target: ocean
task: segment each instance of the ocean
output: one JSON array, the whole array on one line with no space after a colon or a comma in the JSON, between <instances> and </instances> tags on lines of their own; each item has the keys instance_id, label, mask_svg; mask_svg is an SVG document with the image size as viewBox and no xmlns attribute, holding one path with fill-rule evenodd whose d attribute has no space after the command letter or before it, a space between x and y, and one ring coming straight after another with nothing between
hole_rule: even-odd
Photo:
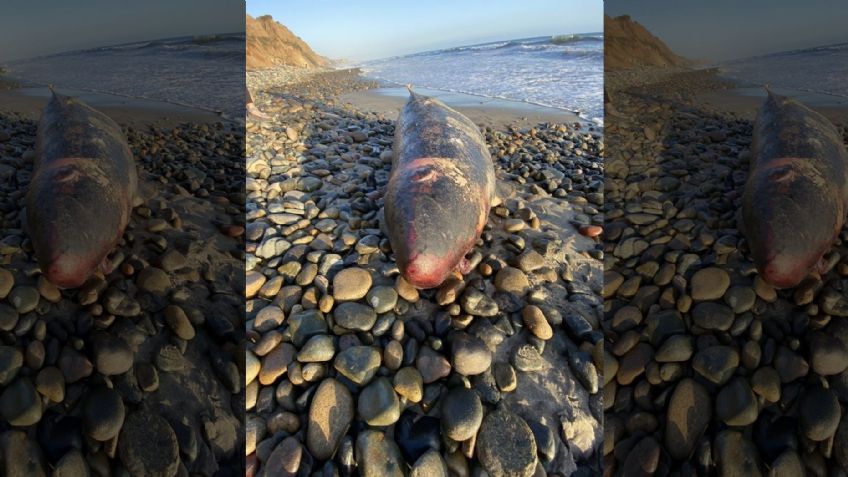
<instances>
[{"instance_id":1,"label":"ocean","mask_svg":"<svg viewBox=\"0 0 848 477\"><path fill-rule=\"evenodd\" d=\"M368 61L356 65L367 76L398 85L411 84L416 87L448 91L524 102L576 112L582 117L599 124L603 124L603 33L587 33L585 34L547 36L486 43L438 50Z\"/></svg>"},{"instance_id":2,"label":"ocean","mask_svg":"<svg viewBox=\"0 0 848 477\"><path fill-rule=\"evenodd\" d=\"M840 98L848 98L848 43L782 52L725 62L717 65L725 76L757 85L768 85L774 89L786 89L828 95Z\"/></svg>"},{"instance_id":3,"label":"ocean","mask_svg":"<svg viewBox=\"0 0 848 477\"><path fill-rule=\"evenodd\" d=\"M227 117L236 118L244 116L245 33L236 33L191 37L182 37L132 43L74 51L9 62L0 66L6 68L8 76L44 85L50 84L58 88L111 94L134 98L155 100L222 113Z\"/></svg>"}]
</instances>

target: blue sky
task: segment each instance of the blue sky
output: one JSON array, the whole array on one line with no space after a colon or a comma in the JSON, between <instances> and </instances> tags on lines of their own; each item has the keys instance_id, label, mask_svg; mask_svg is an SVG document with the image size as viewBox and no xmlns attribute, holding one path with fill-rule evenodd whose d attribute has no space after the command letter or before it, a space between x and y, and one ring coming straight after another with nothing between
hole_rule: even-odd
<instances>
[{"instance_id":1,"label":"blue sky","mask_svg":"<svg viewBox=\"0 0 848 477\"><path fill-rule=\"evenodd\" d=\"M444 0L422 1L377 0L360 1L318 0L293 3L276 0L247 0L247 12L253 17L269 14L307 42L319 54L335 59L365 60L490 41L548 35L602 31L603 2L599 0Z\"/></svg>"},{"instance_id":2,"label":"blue sky","mask_svg":"<svg viewBox=\"0 0 848 477\"><path fill-rule=\"evenodd\" d=\"M691 59L708 60L725 60L817 46L848 42L848 2L841 0L712 0L708 1L694 0L606 0L606 14L614 16L628 14L662 40L675 52Z\"/></svg>"},{"instance_id":3,"label":"blue sky","mask_svg":"<svg viewBox=\"0 0 848 477\"><path fill-rule=\"evenodd\" d=\"M39 56L52 53L141 41L183 36L244 31L244 2L240 0L150 0L139 1L91 0L80 1L54 0L2 0L0 7L0 61Z\"/></svg>"}]
</instances>

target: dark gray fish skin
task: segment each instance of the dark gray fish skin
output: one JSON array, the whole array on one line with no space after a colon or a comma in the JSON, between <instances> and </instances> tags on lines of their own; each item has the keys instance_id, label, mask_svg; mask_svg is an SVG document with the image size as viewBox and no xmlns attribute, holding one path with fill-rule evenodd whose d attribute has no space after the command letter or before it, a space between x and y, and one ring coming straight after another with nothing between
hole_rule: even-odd
<instances>
[{"instance_id":1,"label":"dark gray fish skin","mask_svg":"<svg viewBox=\"0 0 848 477\"><path fill-rule=\"evenodd\" d=\"M823 116L792 99L769 92L768 98L758 114L755 125L751 168L743 196L742 212L744 232L755 264L762 278L777 288L789 288L797 285L811 272L816 270L823 256L832 246L844 223L848 201L848 155L841 136L835 126Z\"/></svg>"},{"instance_id":2,"label":"dark gray fish skin","mask_svg":"<svg viewBox=\"0 0 848 477\"><path fill-rule=\"evenodd\" d=\"M137 190L137 173L134 160L120 127L107 116L77 99L54 93L39 119L34 172L26 195L28 231L42 272L51 283L64 288L74 288L83 284L119 242L129 221L133 200Z\"/></svg>"},{"instance_id":3,"label":"dark gray fish skin","mask_svg":"<svg viewBox=\"0 0 848 477\"><path fill-rule=\"evenodd\" d=\"M398 119L395 131L394 154L391 173L385 196L385 218L387 231L401 273L408 282L419 288L430 288L440 285L463 260L481 234L487 219L495 188L495 179L493 163L484 139L477 126L466 117L437 100L412 92Z\"/></svg>"}]
</instances>

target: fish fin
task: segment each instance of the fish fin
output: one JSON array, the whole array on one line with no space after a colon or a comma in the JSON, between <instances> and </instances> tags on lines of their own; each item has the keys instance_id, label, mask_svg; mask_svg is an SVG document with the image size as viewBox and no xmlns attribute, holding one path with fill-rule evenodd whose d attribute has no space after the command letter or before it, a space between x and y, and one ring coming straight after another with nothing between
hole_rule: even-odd
<instances>
[{"instance_id":1,"label":"fish fin","mask_svg":"<svg viewBox=\"0 0 848 477\"><path fill-rule=\"evenodd\" d=\"M415 93L413 91L413 85L412 83L408 83L405 85L408 90L409 93L411 94Z\"/></svg>"}]
</instances>

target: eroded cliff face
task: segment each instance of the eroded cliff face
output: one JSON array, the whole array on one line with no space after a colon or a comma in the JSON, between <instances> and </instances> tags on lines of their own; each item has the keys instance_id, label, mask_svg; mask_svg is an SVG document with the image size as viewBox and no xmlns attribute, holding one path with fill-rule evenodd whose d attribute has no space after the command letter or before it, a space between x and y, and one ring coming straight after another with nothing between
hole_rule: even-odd
<instances>
[{"instance_id":1,"label":"eroded cliff face","mask_svg":"<svg viewBox=\"0 0 848 477\"><path fill-rule=\"evenodd\" d=\"M295 35L283 25L273 19L269 14L256 18L246 15L246 65L248 69L260 69L272 67L278 65L285 65L310 68L327 65L328 60L314 52L304 41Z\"/></svg>"},{"instance_id":2,"label":"eroded cliff face","mask_svg":"<svg viewBox=\"0 0 848 477\"><path fill-rule=\"evenodd\" d=\"M669 67L678 66L687 66L690 62L686 59L676 54L661 40L652 34L643 26L626 15L613 18L605 15L604 21L605 31L605 70L617 70L643 66Z\"/></svg>"}]
</instances>

